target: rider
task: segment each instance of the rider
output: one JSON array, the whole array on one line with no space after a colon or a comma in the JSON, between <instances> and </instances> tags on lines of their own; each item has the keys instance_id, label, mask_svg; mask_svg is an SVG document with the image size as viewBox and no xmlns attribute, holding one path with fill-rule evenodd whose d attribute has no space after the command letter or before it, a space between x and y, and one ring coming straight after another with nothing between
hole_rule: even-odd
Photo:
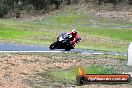
<instances>
[{"instance_id":1,"label":"rider","mask_svg":"<svg viewBox=\"0 0 132 88\"><path fill-rule=\"evenodd\" d=\"M77 35L77 30L76 29L72 29L72 32L67 32L67 34L71 34L72 35L71 40L72 48L74 48L74 46L77 42L78 44L78 41L80 38L78 34Z\"/></svg>"}]
</instances>

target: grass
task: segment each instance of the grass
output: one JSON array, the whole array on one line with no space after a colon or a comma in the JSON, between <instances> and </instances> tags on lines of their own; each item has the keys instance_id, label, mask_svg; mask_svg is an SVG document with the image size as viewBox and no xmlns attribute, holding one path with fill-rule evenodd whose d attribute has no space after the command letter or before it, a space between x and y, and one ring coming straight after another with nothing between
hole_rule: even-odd
<instances>
[{"instance_id":1,"label":"grass","mask_svg":"<svg viewBox=\"0 0 132 88\"><path fill-rule=\"evenodd\" d=\"M53 40L52 36L53 34L49 32L42 32L37 30L37 28L41 28L43 27L36 25L38 26L29 23L29 24L21 22L14 21L10 20L0 20L0 39L2 40L6 40L12 42L12 41L17 43L21 43L36 44L41 44L39 43L46 45L47 45L46 43L52 40ZM48 37L49 36L50 36L52 37Z\"/></svg>"},{"instance_id":2,"label":"grass","mask_svg":"<svg viewBox=\"0 0 132 88\"><path fill-rule=\"evenodd\" d=\"M49 71L50 73L51 76L52 74L53 79L57 79L60 83L61 82L66 85L67 84L75 84L76 78L77 73L73 70L75 69L72 69L68 70L59 70L53 71Z\"/></svg>"},{"instance_id":3,"label":"grass","mask_svg":"<svg viewBox=\"0 0 132 88\"><path fill-rule=\"evenodd\" d=\"M132 34L131 36L132 32L132 31L127 29L119 29L105 28L98 28L88 27L90 28L84 27L79 27L80 31L90 34L99 36L104 37L112 38L115 39L127 41L131 41L132 39Z\"/></svg>"},{"instance_id":4,"label":"grass","mask_svg":"<svg viewBox=\"0 0 132 88\"><path fill-rule=\"evenodd\" d=\"M72 28L77 28L80 35L82 39L82 42L76 46L77 48L90 49L108 51L114 51L123 52L127 52L127 50L128 46L132 39L132 31L126 28L127 29L116 29L112 27L116 26L127 25L123 23L110 20L111 19L102 18L98 18L89 14L83 13L84 12L78 13L77 12L72 10L68 12L66 11L68 10L63 10L66 12L63 12L63 11L58 14L52 15L47 17L32 21L22 21L1 19L0 22L0 39L3 40L12 41L17 43L36 44L41 45L48 46L54 41L55 41L58 34L64 32L71 31ZM128 23L128 26L129 26L132 24Z\"/></svg>"},{"instance_id":5,"label":"grass","mask_svg":"<svg viewBox=\"0 0 132 88\"><path fill-rule=\"evenodd\" d=\"M18 37L18 39L23 37L24 36L29 35L27 34L32 34L32 32L31 31L27 31L16 29L13 28L13 29L6 27L2 28L4 29L0 29L0 38L3 39L1 38L6 39L17 39Z\"/></svg>"},{"instance_id":6,"label":"grass","mask_svg":"<svg viewBox=\"0 0 132 88\"><path fill-rule=\"evenodd\" d=\"M114 71L116 70L111 67L105 67L98 65L92 65L88 67L85 67L85 69L87 74L116 74L118 72Z\"/></svg>"},{"instance_id":7,"label":"grass","mask_svg":"<svg viewBox=\"0 0 132 88\"><path fill-rule=\"evenodd\" d=\"M38 74L41 75L43 77L47 76L46 75L47 73L50 78L51 76L51 80L56 79L54 81L61 83L59 84L68 85L75 85L76 84L76 80L77 70L76 68L71 68L73 69L63 70L51 70ZM86 74L115 74L118 72L114 71L115 70L111 67L105 67L97 65L90 65L89 67L85 67Z\"/></svg>"}]
</instances>

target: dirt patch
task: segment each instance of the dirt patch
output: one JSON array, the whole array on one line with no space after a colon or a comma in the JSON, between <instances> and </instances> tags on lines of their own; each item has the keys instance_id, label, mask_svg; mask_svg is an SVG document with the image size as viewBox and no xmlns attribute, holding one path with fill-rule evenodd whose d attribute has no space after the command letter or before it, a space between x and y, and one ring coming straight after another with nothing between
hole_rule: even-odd
<instances>
[{"instance_id":1,"label":"dirt patch","mask_svg":"<svg viewBox=\"0 0 132 88\"><path fill-rule=\"evenodd\" d=\"M107 12L97 12L96 15L107 18L115 19L119 19L126 20L129 22L132 22L132 12L126 12L128 11L122 12L114 11L111 11Z\"/></svg>"},{"instance_id":2,"label":"dirt patch","mask_svg":"<svg viewBox=\"0 0 132 88\"><path fill-rule=\"evenodd\" d=\"M76 87L74 88L131 88L131 85L122 84L120 85L108 85L102 84L104 85L96 84L89 84L91 85L87 85Z\"/></svg>"},{"instance_id":3,"label":"dirt patch","mask_svg":"<svg viewBox=\"0 0 132 88\"><path fill-rule=\"evenodd\" d=\"M54 65L47 64L49 63L47 62L49 58L41 57L43 56L31 55L20 55L22 54L12 55L8 54L6 55L1 55L0 64L0 71L1 69L0 78L2 81L2 85L0 85L4 88L10 88L8 87L17 88L24 88L24 87L28 88L27 86L23 85L22 80L23 79L30 75L42 70L43 69L54 68ZM41 61L42 61L41 64L40 61ZM42 62L43 62L44 62L43 65Z\"/></svg>"}]
</instances>

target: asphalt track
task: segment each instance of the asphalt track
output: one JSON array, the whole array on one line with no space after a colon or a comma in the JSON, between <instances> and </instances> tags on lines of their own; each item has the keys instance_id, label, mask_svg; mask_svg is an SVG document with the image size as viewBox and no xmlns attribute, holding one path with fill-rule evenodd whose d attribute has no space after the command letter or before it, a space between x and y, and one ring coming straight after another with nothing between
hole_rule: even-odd
<instances>
[{"instance_id":1,"label":"asphalt track","mask_svg":"<svg viewBox=\"0 0 132 88\"><path fill-rule=\"evenodd\" d=\"M125 53L115 52L109 52L101 51L91 50L77 49L71 49L70 51L66 51L63 49L59 49L51 50L47 47L35 45L28 45L18 44L14 44L6 43L8 44L2 43L0 43L0 53L15 52L75 52L83 54L105 54L110 55L108 54L115 55L122 55L126 56L128 54L124 52Z\"/></svg>"}]
</instances>

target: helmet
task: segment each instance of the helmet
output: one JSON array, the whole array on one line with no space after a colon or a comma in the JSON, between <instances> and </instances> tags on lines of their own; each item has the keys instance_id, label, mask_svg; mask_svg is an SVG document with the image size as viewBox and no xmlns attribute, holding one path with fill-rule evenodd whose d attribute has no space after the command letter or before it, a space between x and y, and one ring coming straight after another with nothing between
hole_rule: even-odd
<instances>
[{"instance_id":1,"label":"helmet","mask_svg":"<svg viewBox=\"0 0 132 88\"><path fill-rule=\"evenodd\" d=\"M72 29L72 33L77 33L77 30L76 29Z\"/></svg>"}]
</instances>

